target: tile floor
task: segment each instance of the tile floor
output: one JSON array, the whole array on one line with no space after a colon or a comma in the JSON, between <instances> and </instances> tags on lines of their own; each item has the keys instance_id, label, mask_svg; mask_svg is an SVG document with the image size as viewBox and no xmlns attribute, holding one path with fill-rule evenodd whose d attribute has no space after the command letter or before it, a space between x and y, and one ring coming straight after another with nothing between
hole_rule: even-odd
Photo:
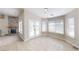
<instances>
[{"instance_id":1,"label":"tile floor","mask_svg":"<svg viewBox=\"0 0 79 59\"><path fill-rule=\"evenodd\" d=\"M68 43L61 40L55 39L53 39L49 37L42 37L34 39L32 39L26 42L19 40L17 36L8 36L4 37L0 37L0 51L76 51L76 49L74 48L69 44Z\"/></svg>"}]
</instances>

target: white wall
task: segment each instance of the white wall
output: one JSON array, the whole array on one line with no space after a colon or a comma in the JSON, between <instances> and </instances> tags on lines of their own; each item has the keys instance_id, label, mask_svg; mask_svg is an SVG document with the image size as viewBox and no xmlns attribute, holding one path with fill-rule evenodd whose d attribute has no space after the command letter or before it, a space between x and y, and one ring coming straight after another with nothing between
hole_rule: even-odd
<instances>
[{"instance_id":1,"label":"white wall","mask_svg":"<svg viewBox=\"0 0 79 59\"><path fill-rule=\"evenodd\" d=\"M0 19L0 29L2 33L0 34L3 35L9 34L8 33L8 16L3 17L5 18Z\"/></svg>"}]
</instances>

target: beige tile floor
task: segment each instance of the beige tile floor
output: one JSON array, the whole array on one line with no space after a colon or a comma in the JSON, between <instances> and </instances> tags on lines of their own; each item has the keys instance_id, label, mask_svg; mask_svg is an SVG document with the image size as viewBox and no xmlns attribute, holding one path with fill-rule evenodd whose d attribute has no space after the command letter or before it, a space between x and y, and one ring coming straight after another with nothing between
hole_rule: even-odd
<instances>
[{"instance_id":1,"label":"beige tile floor","mask_svg":"<svg viewBox=\"0 0 79 59\"><path fill-rule=\"evenodd\" d=\"M8 36L6 37L1 37L0 40L0 50L3 51L76 51L76 49L74 48L69 44L68 43L61 40L55 39L53 39L49 37L42 37L34 39L32 39L26 42L19 40L18 40L17 36Z\"/></svg>"}]
</instances>

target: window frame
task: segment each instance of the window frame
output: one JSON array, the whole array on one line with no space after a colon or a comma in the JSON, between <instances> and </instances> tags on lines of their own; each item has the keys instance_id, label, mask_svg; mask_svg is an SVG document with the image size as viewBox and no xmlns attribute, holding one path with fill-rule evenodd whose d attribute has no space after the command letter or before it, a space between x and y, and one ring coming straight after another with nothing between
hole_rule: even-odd
<instances>
[{"instance_id":1,"label":"window frame","mask_svg":"<svg viewBox=\"0 0 79 59\"><path fill-rule=\"evenodd\" d=\"M69 37L71 37L71 38L75 38L75 17L71 17L67 19L67 22L68 24L67 24L67 34ZM73 24L69 24L69 22L72 22L69 20L70 19L72 18L73 19ZM73 30L71 29L71 27L73 27ZM71 34L70 31L73 31ZM70 25L74 25L74 26L70 26ZM69 27L70 27L70 28Z\"/></svg>"},{"instance_id":2,"label":"window frame","mask_svg":"<svg viewBox=\"0 0 79 59\"><path fill-rule=\"evenodd\" d=\"M63 30L62 28L63 32L61 33L60 33L57 31L56 30L56 21L58 20L55 20L48 21L48 32L55 33L59 34L64 34L64 28L65 30L64 25L64 20L62 19L58 19L59 22L59 20L63 22ZM49 22L51 22L54 21L54 25L55 23L54 27L55 27L54 31L51 32L49 28Z\"/></svg>"}]
</instances>

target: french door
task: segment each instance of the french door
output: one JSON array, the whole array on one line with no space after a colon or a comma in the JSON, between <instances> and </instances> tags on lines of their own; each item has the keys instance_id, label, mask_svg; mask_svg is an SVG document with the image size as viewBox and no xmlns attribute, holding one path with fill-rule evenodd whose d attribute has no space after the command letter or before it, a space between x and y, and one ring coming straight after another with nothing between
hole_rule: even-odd
<instances>
[{"instance_id":1,"label":"french door","mask_svg":"<svg viewBox=\"0 0 79 59\"><path fill-rule=\"evenodd\" d=\"M40 21L29 20L29 38L33 38L40 35Z\"/></svg>"}]
</instances>

